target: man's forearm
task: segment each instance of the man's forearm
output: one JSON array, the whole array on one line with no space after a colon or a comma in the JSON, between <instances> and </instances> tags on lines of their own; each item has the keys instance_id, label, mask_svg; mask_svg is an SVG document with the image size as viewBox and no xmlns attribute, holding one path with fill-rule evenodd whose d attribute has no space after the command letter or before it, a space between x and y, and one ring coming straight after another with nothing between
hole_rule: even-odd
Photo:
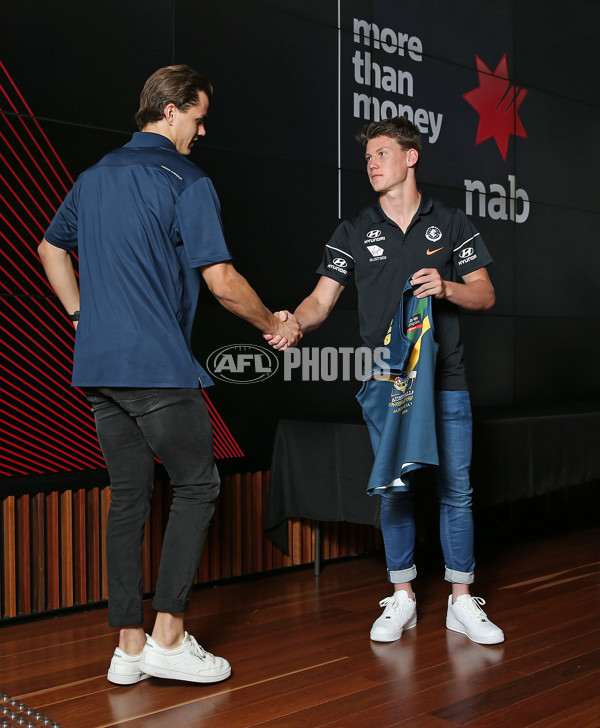
<instances>
[{"instance_id":1,"label":"man's forearm","mask_svg":"<svg viewBox=\"0 0 600 728\"><path fill-rule=\"evenodd\" d=\"M493 287L488 281L482 280L477 280L469 283L461 283L449 281L445 281L445 289L446 293L445 298L449 301L467 310L489 310L495 304L495 295Z\"/></svg>"},{"instance_id":2,"label":"man's forearm","mask_svg":"<svg viewBox=\"0 0 600 728\"><path fill-rule=\"evenodd\" d=\"M234 280L229 281L229 285L216 288L212 291L220 304L229 311L238 316L257 328L263 333L271 333L278 322L273 314L264 305L254 290L243 276L237 274Z\"/></svg>"},{"instance_id":3,"label":"man's forearm","mask_svg":"<svg viewBox=\"0 0 600 728\"><path fill-rule=\"evenodd\" d=\"M266 308L258 295L242 275L237 272L231 263L225 262L203 267L202 274L204 279L213 294L221 305L229 311L243 319L260 330L263 334L277 350L282 350L291 346L295 346L302 336L297 323L291 320L282 321Z\"/></svg>"},{"instance_id":4,"label":"man's forearm","mask_svg":"<svg viewBox=\"0 0 600 728\"><path fill-rule=\"evenodd\" d=\"M472 310L488 310L495 304L495 292L486 270L484 268L462 276L464 283L443 280L439 271L434 268L419 269L411 278L411 283L415 289L415 294L419 299L428 296L433 296L438 299L445 299L465 309Z\"/></svg>"},{"instance_id":5,"label":"man's forearm","mask_svg":"<svg viewBox=\"0 0 600 728\"><path fill-rule=\"evenodd\" d=\"M319 328L329 315L331 308L320 303L314 296L309 296L303 300L295 310L294 315L299 322L302 333L307 333Z\"/></svg>"},{"instance_id":6,"label":"man's forearm","mask_svg":"<svg viewBox=\"0 0 600 728\"><path fill-rule=\"evenodd\" d=\"M79 289L71 258L68 252L52 245L44 239L37 248L46 275L51 286L68 314L72 314L80 308L80 298Z\"/></svg>"},{"instance_id":7,"label":"man's forearm","mask_svg":"<svg viewBox=\"0 0 600 728\"><path fill-rule=\"evenodd\" d=\"M294 312L295 317L299 321L302 333L306 333L317 329L327 319L335 305L344 288L341 284L323 275L314 290L299 305Z\"/></svg>"}]
</instances>

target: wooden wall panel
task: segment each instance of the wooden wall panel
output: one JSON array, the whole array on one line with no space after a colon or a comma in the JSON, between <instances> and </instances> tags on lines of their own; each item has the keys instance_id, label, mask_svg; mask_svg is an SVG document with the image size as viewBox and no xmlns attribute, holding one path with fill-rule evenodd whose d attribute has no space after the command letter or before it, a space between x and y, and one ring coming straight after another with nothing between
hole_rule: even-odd
<instances>
[{"instance_id":1,"label":"wooden wall panel","mask_svg":"<svg viewBox=\"0 0 600 728\"><path fill-rule=\"evenodd\" d=\"M73 516L73 493L69 489L60 494L60 558L61 580L61 606L66 607L73 606L75 593L74 582L73 555L74 543Z\"/></svg>"},{"instance_id":2,"label":"wooden wall panel","mask_svg":"<svg viewBox=\"0 0 600 728\"><path fill-rule=\"evenodd\" d=\"M236 474L232 476L226 489L228 493L227 501L230 509L229 516L227 520L228 528L228 538L232 544L231 576L239 576L243 573L242 566L242 526L241 497L242 489L241 474Z\"/></svg>"},{"instance_id":3,"label":"wooden wall panel","mask_svg":"<svg viewBox=\"0 0 600 728\"><path fill-rule=\"evenodd\" d=\"M87 527L86 531L87 541L88 592L88 602L98 602L101 598L101 592L100 585L101 581L100 572L101 565L100 554L100 521L99 488L92 488L86 492L87 496Z\"/></svg>"},{"instance_id":4,"label":"wooden wall panel","mask_svg":"<svg viewBox=\"0 0 600 728\"><path fill-rule=\"evenodd\" d=\"M59 496L58 492L51 492L46 497L46 512L45 516L46 526L46 572L47 588L46 603L48 609L58 609L60 605L60 571L59 548L59 532L60 528L59 513Z\"/></svg>"},{"instance_id":5,"label":"wooden wall panel","mask_svg":"<svg viewBox=\"0 0 600 728\"><path fill-rule=\"evenodd\" d=\"M14 496L6 497L3 507L3 561L2 565L3 569L3 583L2 596L3 607L6 612L7 616L14 617L17 613L16 565L17 552L16 547L15 510L15 500Z\"/></svg>"},{"instance_id":6,"label":"wooden wall panel","mask_svg":"<svg viewBox=\"0 0 600 728\"><path fill-rule=\"evenodd\" d=\"M263 499L262 495L263 491L261 473L252 473L250 490L251 494L251 506L249 509L250 524L264 524L263 507ZM252 561L251 562L251 573L258 573L262 570L263 560L263 546L265 540L262 531L258 528L254 528L251 532L253 536L250 549Z\"/></svg>"},{"instance_id":7,"label":"wooden wall panel","mask_svg":"<svg viewBox=\"0 0 600 728\"><path fill-rule=\"evenodd\" d=\"M74 492L74 547L75 595L75 604L86 604L88 600L87 597L87 565L86 542L86 495L84 489L79 489Z\"/></svg>"},{"instance_id":8,"label":"wooden wall panel","mask_svg":"<svg viewBox=\"0 0 600 728\"><path fill-rule=\"evenodd\" d=\"M18 551L15 556L16 562L14 566L18 580L18 602L21 608L26 614L32 611L31 594L31 538L30 515L30 494L23 494L17 498Z\"/></svg>"},{"instance_id":9,"label":"wooden wall panel","mask_svg":"<svg viewBox=\"0 0 600 728\"><path fill-rule=\"evenodd\" d=\"M43 612L46 608L46 581L45 536L45 497L43 493L38 493L33 496L31 500L32 514L31 523L32 521L32 554L31 558L32 564L32 597L33 601L32 608L33 612Z\"/></svg>"},{"instance_id":10,"label":"wooden wall panel","mask_svg":"<svg viewBox=\"0 0 600 728\"><path fill-rule=\"evenodd\" d=\"M242 523L241 538L242 574L247 575L252 573L252 554L254 546L254 535L252 504L252 473L243 473L241 483L241 519Z\"/></svg>"},{"instance_id":11,"label":"wooden wall panel","mask_svg":"<svg viewBox=\"0 0 600 728\"><path fill-rule=\"evenodd\" d=\"M106 562L105 555L107 520L110 501L110 488L104 486L73 490L65 489L42 493L6 495L0 501L0 525L2 529L2 571L0 575L1 621L17 617L44 613L71 607L97 604L107 600ZM315 557L314 522L306 519L290 519L288 526L290 553L284 553L264 536L264 526L269 478L269 472L225 474L206 542L203 557L196 576L196 584L212 582L311 563ZM144 529L143 562L144 590L151 594L156 583L164 530L167 521L173 490L167 481L157 481L152 496L152 510ZM381 548L381 534L371 527L322 522L323 543L322 556L324 560Z\"/></svg>"}]
</instances>

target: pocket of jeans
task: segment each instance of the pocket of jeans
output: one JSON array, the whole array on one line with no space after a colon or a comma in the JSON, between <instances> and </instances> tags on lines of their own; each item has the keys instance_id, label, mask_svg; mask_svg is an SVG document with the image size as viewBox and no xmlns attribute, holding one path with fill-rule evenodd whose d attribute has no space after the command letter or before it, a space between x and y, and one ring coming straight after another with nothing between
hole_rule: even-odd
<instances>
[{"instance_id":1,"label":"pocket of jeans","mask_svg":"<svg viewBox=\"0 0 600 728\"><path fill-rule=\"evenodd\" d=\"M117 396L113 391L113 398L118 404L132 416L136 417L146 414L154 408L155 408L159 401L159 391L155 389L148 389L140 390L133 389L129 390L122 390Z\"/></svg>"},{"instance_id":2,"label":"pocket of jeans","mask_svg":"<svg viewBox=\"0 0 600 728\"><path fill-rule=\"evenodd\" d=\"M88 403L89 403L92 412L95 412L105 399L101 397L97 394L91 389L82 388L81 390L84 394Z\"/></svg>"}]
</instances>

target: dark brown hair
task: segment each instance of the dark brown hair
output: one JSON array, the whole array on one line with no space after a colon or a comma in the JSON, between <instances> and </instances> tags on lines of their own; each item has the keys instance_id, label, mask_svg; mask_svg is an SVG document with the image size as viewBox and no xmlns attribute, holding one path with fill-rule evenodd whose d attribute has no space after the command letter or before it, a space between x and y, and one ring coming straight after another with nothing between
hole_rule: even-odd
<instances>
[{"instance_id":1,"label":"dark brown hair","mask_svg":"<svg viewBox=\"0 0 600 728\"><path fill-rule=\"evenodd\" d=\"M372 122L364 126L356 138L366 147L368 141L374 138L382 136L387 136L395 139L404 150L415 149L421 156L422 148L421 135L417 127L404 116L399 116L375 122Z\"/></svg>"},{"instance_id":2,"label":"dark brown hair","mask_svg":"<svg viewBox=\"0 0 600 728\"><path fill-rule=\"evenodd\" d=\"M140 95L140 107L135 115L135 119L140 130L150 123L158 121L162 118L164 109L169 103L173 103L181 111L185 111L192 106L198 103L198 96L200 92L205 92L210 99L213 89L211 83L187 65L174 65L160 68L147 79Z\"/></svg>"}]
</instances>

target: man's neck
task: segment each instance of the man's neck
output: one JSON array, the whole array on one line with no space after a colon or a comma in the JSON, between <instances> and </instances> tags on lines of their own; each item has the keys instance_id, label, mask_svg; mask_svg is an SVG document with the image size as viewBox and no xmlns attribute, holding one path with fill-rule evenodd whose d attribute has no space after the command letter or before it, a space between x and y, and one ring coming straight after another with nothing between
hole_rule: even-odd
<instances>
[{"instance_id":1,"label":"man's neck","mask_svg":"<svg viewBox=\"0 0 600 728\"><path fill-rule=\"evenodd\" d=\"M149 132L161 135L173 142L169 127L164 120L161 120L157 122L152 122L147 124L142 128L141 132Z\"/></svg>"},{"instance_id":2,"label":"man's neck","mask_svg":"<svg viewBox=\"0 0 600 728\"><path fill-rule=\"evenodd\" d=\"M404 186L402 189L389 191L381 195L379 199L381 207L384 213L399 226L405 233L419 207L421 199L421 196L415 184L407 189Z\"/></svg>"}]
</instances>

